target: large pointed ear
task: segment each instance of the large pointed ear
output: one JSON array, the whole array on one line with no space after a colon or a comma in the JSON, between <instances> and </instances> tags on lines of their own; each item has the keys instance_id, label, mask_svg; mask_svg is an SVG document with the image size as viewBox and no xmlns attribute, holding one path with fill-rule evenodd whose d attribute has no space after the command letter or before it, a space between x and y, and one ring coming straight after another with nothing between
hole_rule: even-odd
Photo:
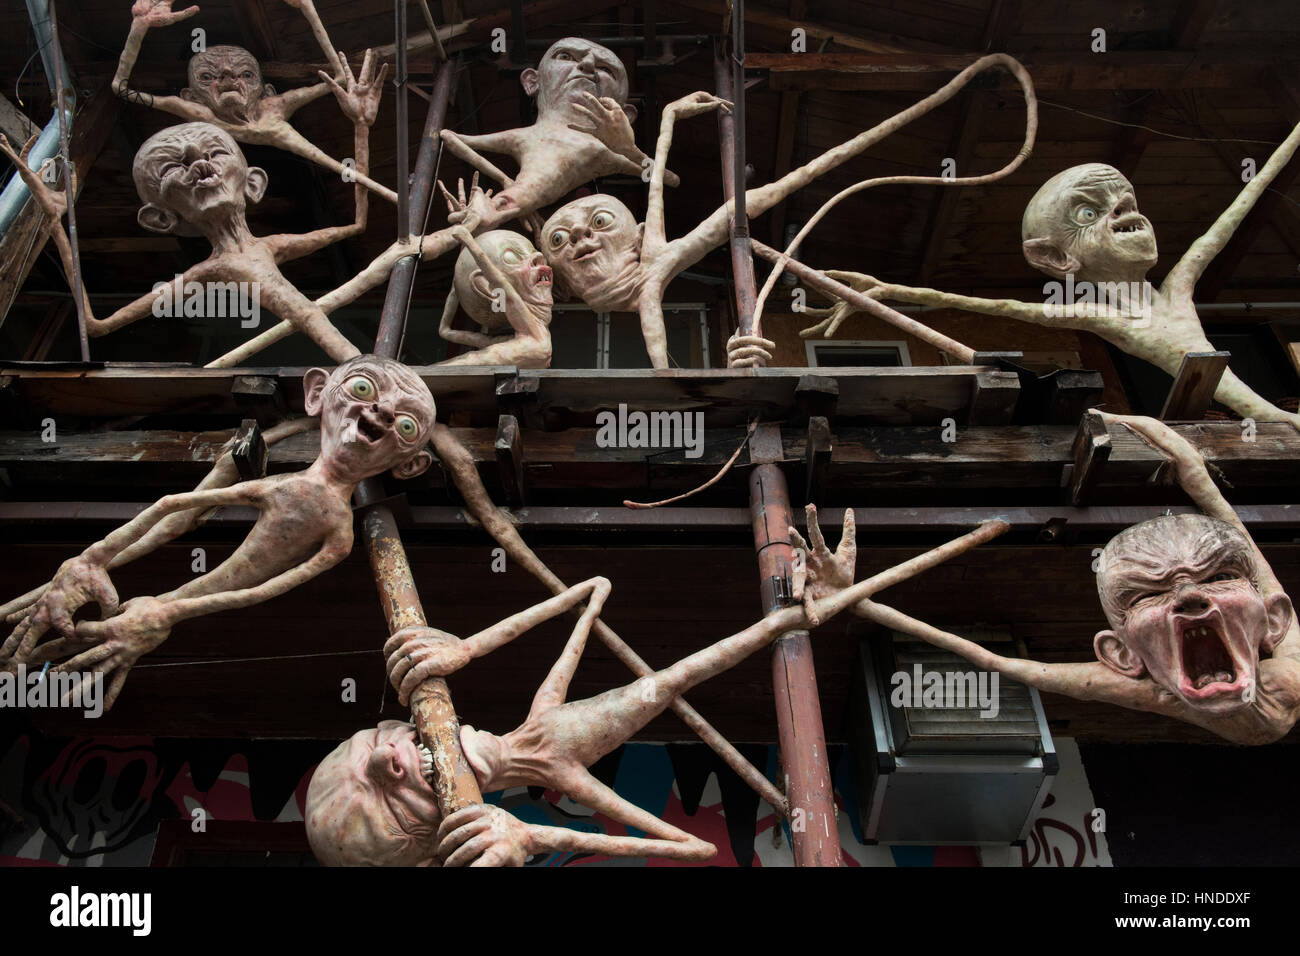
<instances>
[{"instance_id":1,"label":"large pointed ear","mask_svg":"<svg viewBox=\"0 0 1300 956\"><path fill-rule=\"evenodd\" d=\"M1146 673L1145 663L1138 656L1113 630L1101 630L1094 636L1094 649L1098 660L1119 674L1132 678L1142 678Z\"/></svg>"},{"instance_id":2,"label":"large pointed ear","mask_svg":"<svg viewBox=\"0 0 1300 956\"><path fill-rule=\"evenodd\" d=\"M487 277L481 269L475 269L470 275L469 281L471 288L490 302L493 300L493 291L490 283Z\"/></svg>"},{"instance_id":3,"label":"large pointed ear","mask_svg":"<svg viewBox=\"0 0 1300 956\"><path fill-rule=\"evenodd\" d=\"M245 188L245 195L251 204L257 204L265 193L270 179L267 174L261 167L248 167Z\"/></svg>"},{"instance_id":4,"label":"large pointed ear","mask_svg":"<svg viewBox=\"0 0 1300 956\"><path fill-rule=\"evenodd\" d=\"M169 209L152 203L147 203L138 210L137 221L142 227L152 232L167 234L172 233L176 228L180 221L179 217Z\"/></svg>"},{"instance_id":5,"label":"large pointed ear","mask_svg":"<svg viewBox=\"0 0 1300 956\"><path fill-rule=\"evenodd\" d=\"M1022 246L1024 257L1032 267L1057 279L1064 279L1068 273L1077 273L1082 264L1078 258L1056 245L1052 240L1040 237L1023 241Z\"/></svg>"},{"instance_id":6,"label":"large pointed ear","mask_svg":"<svg viewBox=\"0 0 1300 956\"><path fill-rule=\"evenodd\" d=\"M1261 643L1261 648L1271 654L1285 638L1290 630L1294 614L1292 603L1287 595L1281 592L1271 593L1265 600L1267 627L1267 631Z\"/></svg>"},{"instance_id":7,"label":"large pointed ear","mask_svg":"<svg viewBox=\"0 0 1300 956\"><path fill-rule=\"evenodd\" d=\"M191 88L187 86L179 91L179 98L188 102L198 102L199 100L196 94Z\"/></svg>"},{"instance_id":8,"label":"large pointed ear","mask_svg":"<svg viewBox=\"0 0 1300 956\"><path fill-rule=\"evenodd\" d=\"M304 376L304 409L310 417L320 416L323 405L323 395L330 376L328 371L318 367L308 369Z\"/></svg>"},{"instance_id":9,"label":"large pointed ear","mask_svg":"<svg viewBox=\"0 0 1300 956\"><path fill-rule=\"evenodd\" d=\"M632 103L621 104L623 111L626 115L630 124L634 125L639 114L637 109Z\"/></svg>"},{"instance_id":10,"label":"large pointed ear","mask_svg":"<svg viewBox=\"0 0 1300 956\"><path fill-rule=\"evenodd\" d=\"M390 474L399 479L408 479L416 477L425 472L433 462L433 455L426 449L421 449L410 458L393 468Z\"/></svg>"},{"instance_id":11,"label":"large pointed ear","mask_svg":"<svg viewBox=\"0 0 1300 956\"><path fill-rule=\"evenodd\" d=\"M538 71L534 68L530 67L522 71L520 75L520 81L523 88L528 96L533 97L537 95L540 88L540 77Z\"/></svg>"},{"instance_id":12,"label":"large pointed ear","mask_svg":"<svg viewBox=\"0 0 1300 956\"><path fill-rule=\"evenodd\" d=\"M262 88L262 96L268 98L276 95L276 91L273 85L269 83L265 83Z\"/></svg>"}]
</instances>

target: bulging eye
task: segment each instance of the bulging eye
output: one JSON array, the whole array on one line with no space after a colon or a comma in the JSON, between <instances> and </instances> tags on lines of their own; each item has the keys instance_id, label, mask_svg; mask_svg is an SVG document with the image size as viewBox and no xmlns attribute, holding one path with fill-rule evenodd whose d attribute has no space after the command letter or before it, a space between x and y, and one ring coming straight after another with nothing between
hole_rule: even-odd
<instances>
[{"instance_id":1,"label":"bulging eye","mask_svg":"<svg viewBox=\"0 0 1300 956\"><path fill-rule=\"evenodd\" d=\"M200 76L201 82L208 83L213 80L213 74L204 72Z\"/></svg>"},{"instance_id":2,"label":"bulging eye","mask_svg":"<svg viewBox=\"0 0 1300 956\"><path fill-rule=\"evenodd\" d=\"M592 224L595 228L602 229L607 228L614 223L614 218L613 214L606 211L598 211L592 219Z\"/></svg>"},{"instance_id":3,"label":"bulging eye","mask_svg":"<svg viewBox=\"0 0 1300 956\"><path fill-rule=\"evenodd\" d=\"M252 72L247 70L242 73L242 79L251 79L253 76Z\"/></svg>"},{"instance_id":4,"label":"bulging eye","mask_svg":"<svg viewBox=\"0 0 1300 956\"><path fill-rule=\"evenodd\" d=\"M405 440L414 440L418 433L418 424L415 419L407 415L399 415L396 421L396 426L399 436Z\"/></svg>"},{"instance_id":5,"label":"bulging eye","mask_svg":"<svg viewBox=\"0 0 1300 956\"><path fill-rule=\"evenodd\" d=\"M1214 583L1235 580L1237 575L1227 572L1220 572L1208 578L1206 583Z\"/></svg>"},{"instance_id":6,"label":"bulging eye","mask_svg":"<svg viewBox=\"0 0 1300 956\"><path fill-rule=\"evenodd\" d=\"M569 235L566 230L556 230L550 234L549 241L551 248L558 249L568 241Z\"/></svg>"},{"instance_id":7,"label":"bulging eye","mask_svg":"<svg viewBox=\"0 0 1300 956\"><path fill-rule=\"evenodd\" d=\"M555 59L560 60L568 61L573 58L566 52L562 52L555 53Z\"/></svg>"},{"instance_id":8,"label":"bulging eye","mask_svg":"<svg viewBox=\"0 0 1300 956\"><path fill-rule=\"evenodd\" d=\"M1080 224L1089 225L1097 221L1099 217L1099 213L1095 208L1085 205L1078 206L1074 213L1074 220Z\"/></svg>"},{"instance_id":9,"label":"bulging eye","mask_svg":"<svg viewBox=\"0 0 1300 956\"><path fill-rule=\"evenodd\" d=\"M367 400L374 399L376 392L375 385L368 379L360 375L349 380L346 385L348 392L358 399Z\"/></svg>"},{"instance_id":10,"label":"bulging eye","mask_svg":"<svg viewBox=\"0 0 1300 956\"><path fill-rule=\"evenodd\" d=\"M508 265L518 265L523 261L523 257L517 250L511 249L505 249L502 254L502 261Z\"/></svg>"}]
</instances>

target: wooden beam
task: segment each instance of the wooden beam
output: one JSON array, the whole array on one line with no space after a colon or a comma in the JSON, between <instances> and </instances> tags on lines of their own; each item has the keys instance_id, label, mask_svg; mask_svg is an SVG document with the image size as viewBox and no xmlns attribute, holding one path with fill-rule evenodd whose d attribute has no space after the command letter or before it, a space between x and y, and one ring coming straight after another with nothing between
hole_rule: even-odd
<instances>
[{"instance_id":1,"label":"wooden beam","mask_svg":"<svg viewBox=\"0 0 1300 956\"><path fill-rule=\"evenodd\" d=\"M2 324L13 301L48 239L50 225L36 203L30 197L0 242L0 324ZM104 84L99 87L75 116L70 140L69 153L73 166L77 170L76 185L79 194L89 176L90 170L103 148L115 124L121 102Z\"/></svg>"},{"instance_id":2,"label":"wooden beam","mask_svg":"<svg viewBox=\"0 0 1300 956\"><path fill-rule=\"evenodd\" d=\"M807 432L805 456L805 479L804 498L806 503L821 504L826 484L827 476L832 456L832 439L828 421L825 417L814 416L809 419Z\"/></svg>"},{"instance_id":3,"label":"wooden beam","mask_svg":"<svg viewBox=\"0 0 1300 956\"><path fill-rule=\"evenodd\" d=\"M1153 135L1146 127L1157 99L1155 89L1135 92L1135 103L1125 120L1133 125L1124 128L1112 150L1110 164L1118 169L1127 177L1131 178ZM1171 48L1181 50L1192 50L1195 46L1214 13L1218 0L1184 0L1177 8L1170 30Z\"/></svg>"},{"instance_id":4,"label":"wooden beam","mask_svg":"<svg viewBox=\"0 0 1300 956\"><path fill-rule=\"evenodd\" d=\"M40 128L6 97L0 94L0 130L10 141L16 151L33 136L40 132Z\"/></svg>"},{"instance_id":5,"label":"wooden beam","mask_svg":"<svg viewBox=\"0 0 1300 956\"><path fill-rule=\"evenodd\" d=\"M1163 420L1194 421L1203 419L1212 401L1223 373L1227 369L1231 356L1228 351L1189 353L1183 356L1179 369L1159 417Z\"/></svg>"},{"instance_id":6,"label":"wooden beam","mask_svg":"<svg viewBox=\"0 0 1300 956\"><path fill-rule=\"evenodd\" d=\"M1089 53L1028 52L1017 56L1032 75L1037 90L1123 90L1153 88L1166 89L1230 89L1258 87L1275 64L1259 53L1216 50L1200 52L1182 51L1110 52L1103 56ZM806 90L810 89L932 91L977 59L978 55L835 53L747 53L746 69L767 70L772 90ZM1015 82L1008 74L998 76L999 88L1013 89Z\"/></svg>"},{"instance_id":7,"label":"wooden beam","mask_svg":"<svg viewBox=\"0 0 1300 956\"><path fill-rule=\"evenodd\" d=\"M508 504L512 507L519 507L527 503L527 486L523 465L523 457L522 434L518 420L512 415L500 415L494 448L499 471L500 481Z\"/></svg>"},{"instance_id":8,"label":"wooden beam","mask_svg":"<svg viewBox=\"0 0 1300 956\"><path fill-rule=\"evenodd\" d=\"M1111 454L1112 446L1105 423L1094 411L1088 411L1081 417L1072 448L1072 460L1068 477L1070 503L1076 507L1084 505L1099 482L1101 473Z\"/></svg>"}]
</instances>

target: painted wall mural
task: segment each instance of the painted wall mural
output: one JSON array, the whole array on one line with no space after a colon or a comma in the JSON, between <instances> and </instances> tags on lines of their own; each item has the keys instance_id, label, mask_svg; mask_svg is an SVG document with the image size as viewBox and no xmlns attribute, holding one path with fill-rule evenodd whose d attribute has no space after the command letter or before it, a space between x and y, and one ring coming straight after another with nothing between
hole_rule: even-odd
<instances>
[{"instance_id":1,"label":"painted wall mural","mask_svg":"<svg viewBox=\"0 0 1300 956\"><path fill-rule=\"evenodd\" d=\"M23 732L0 737L0 866L146 866L154 859L162 827L185 834L189 863L203 862L206 831L195 832L200 820L213 828L228 822L287 824L283 831L302 836L300 849L278 842L266 855L294 853L311 866L301 822L307 784L315 764L335 746L332 742L187 740L160 738L49 738ZM632 743L620 748L591 768L596 777L632 803L718 846L718 857L704 864L555 853L529 859L529 866L792 866L788 826L704 745ZM863 846L848 754L844 747L831 746L844 864L850 866L1109 866L1106 836L1089 826L1095 805L1075 742L1057 739L1062 770L1024 848ZM615 835L641 836L640 832L587 810L556 791L522 787L486 796L524 821ZM745 756L774 776L777 756L775 745L742 746ZM251 834L240 862L260 848Z\"/></svg>"}]
</instances>

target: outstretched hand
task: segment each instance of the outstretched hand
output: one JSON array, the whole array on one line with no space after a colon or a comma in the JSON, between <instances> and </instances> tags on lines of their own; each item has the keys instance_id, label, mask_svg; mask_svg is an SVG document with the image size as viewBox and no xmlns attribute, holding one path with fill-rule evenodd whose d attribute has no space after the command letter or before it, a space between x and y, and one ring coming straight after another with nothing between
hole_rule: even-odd
<instances>
[{"instance_id":1,"label":"outstretched hand","mask_svg":"<svg viewBox=\"0 0 1300 956\"><path fill-rule=\"evenodd\" d=\"M479 175L477 170L473 175L469 192L467 196L463 178L458 180L457 196L453 196L439 179L438 185L448 206L448 223L453 226L462 225L472 233L480 221L491 213L493 208L491 203L492 189L484 190L479 185Z\"/></svg>"},{"instance_id":2,"label":"outstretched hand","mask_svg":"<svg viewBox=\"0 0 1300 956\"><path fill-rule=\"evenodd\" d=\"M634 134L627 115L618 101L611 97L598 97L589 91L583 91L583 103L573 104L571 108L587 118L587 124L568 124L570 129L593 135L610 149L622 155L636 150Z\"/></svg>"},{"instance_id":3,"label":"outstretched hand","mask_svg":"<svg viewBox=\"0 0 1300 956\"><path fill-rule=\"evenodd\" d=\"M60 189L51 188L44 179L47 169L57 161L53 158L47 159L38 170L29 169L27 160L38 137L34 134L22 148L20 152L16 154L6 136L0 133L0 151L14 164L21 179L29 189L44 213L52 219L58 221L67 212L67 200L65 192Z\"/></svg>"},{"instance_id":4,"label":"outstretched hand","mask_svg":"<svg viewBox=\"0 0 1300 956\"><path fill-rule=\"evenodd\" d=\"M171 8L174 0L136 0L131 7L133 21L141 23L148 28L165 27L187 19L199 13L199 8L196 4L181 11L173 12Z\"/></svg>"},{"instance_id":5,"label":"outstretched hand","mask_svg":"<svg viewBox=\"0 0 1300 956\"><path fill-rule=\"evenodd\" d=\"M804 310L805 315L821 318L820 322L799 332L800 336L806 338L821 335L825 338L831 338L846 319L860 311L858 308L843 300L837 300L830 308L809 308ZM872 276L863 274L838 270L824 270L825 275L849 287L874 299L882 298L886 289L886 285Z\"/></svg>"},{"instance_id":6,"label":"outstretched hand","mask_svg":"<svg viewBox=\"0 0 1300 956\"><path fill-rule=\"evenodd\" d=\"M323 71L318 71L318 76L331 87L345 115L356 125L372 126L376 119L385 79L389 70L389 64L385 63L376 70L377 59L372 49L366 49L359 79L353 72L343 51L337 51L345 86Z\"/></svg>"},{"instance_id":7,"label":"outstretched hand","mask_svg":"<svg viewBox=\"0 0 1300 956\"><path fill-rule=\"evenodd\" d=\"M789 542L797 551L793 580L793 596L796 601L802 601L810 627L816 627L820 622L814 610L815 602L835 594L853 584L857 554L855 517L852 509L846 509L841 539L834 554L829 549L820 531L816 506L808 503L806 510L808 529L812 545L811 550L795 527L788 528Z\"/></svg>"},{"instance_id":8,"label":"outstretched hand","mask_svg":"<svg viewBox=\"0 0 1300 956\"><path fill-rule=\"evenodd\" d=\"M387 670L391 683L398 693L399 703L408 707L411 695L425 679L435 677L444 677L464 667L472 658L464 641L448 633L429 627L409 627L394 633L383 646L387 660Z\"/></svg>"},{"instance_id":9,"label":"outstretched hand","mask_svg":"<svg viewBox=\"0 0 1300 956\"><path fill-rule=\"evenodd\" d=\"M118 595L105 567L80 555L64 562L57 571L49 587L30 607L16 615L19 619L13 632L0 648L0 662L9 660L30 661L34 652L40 651L38 644L52 628L60 639L46 646L78 643L77 626L72 617L85 605L95 603L99 604L102 619L118 614L119 606Z\"/></svg>"}]
</instances>

